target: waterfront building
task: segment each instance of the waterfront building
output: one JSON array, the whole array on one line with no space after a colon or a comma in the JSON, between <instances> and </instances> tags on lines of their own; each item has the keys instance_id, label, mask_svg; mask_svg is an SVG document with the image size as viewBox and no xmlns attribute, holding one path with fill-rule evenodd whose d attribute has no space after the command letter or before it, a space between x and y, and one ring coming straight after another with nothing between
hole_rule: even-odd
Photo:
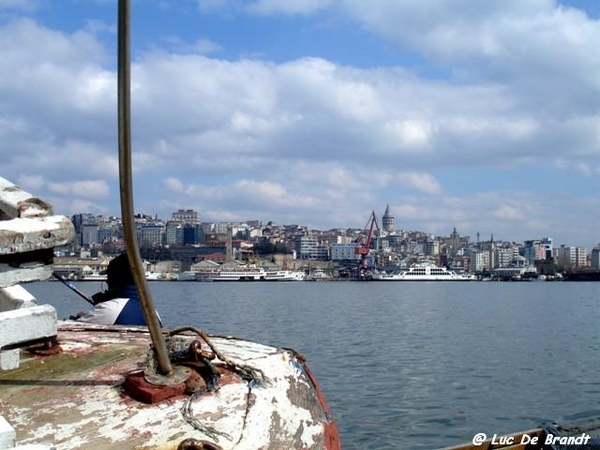
<instances>
[{"instance_id":1,"label":"waterfront building","mask_svg":"<svg viewBox=\"0 0 600 450\"><path fill-rule=\"evenodd\" d=\"M204 242L204 233L202 228L199 224L195 224L189 223L182 226L182 241L183 245L195 245L200 244Z\"/></svg>"},{"instance_id":2,"label":"waterfront building","mask_svg":"<svg viewBox=\"0 0 600 450\"><path fill-rule=\"evenodd\" d=\"M104 228L100 227L98 230L98 243L104 244L105 242L109 241L115 237L115 234L112 229L108 228Z\"/></svg>"},{"instance_id":3,"label":"waterfront building","mask_svg":"<svg viewBox=\"0 0 600 450\"><path fill-rule=\"evenodd\" d=\"M548 261L552 260L554 255L553 254L554 250L553 245L553 239L548 237L546 237L541 240L541 244L543 247L544 257L543 259Z\"/></svg>"},{"instance_id":4,"label":"waterfront building","mask_svg":"<svg viewBox=\"0 0 600 450\"><path fill-rule=\"evenodd\" d=\"M432 239L428 239L425 243L425 255L437 257L439 255L440 251L440 244L438 240Z\"/></svg>"},{"instance_id":5,"label":"waterfront building","mask_svg":"<svg viewBox=\"0 0 600 450\"><path fill-rule=\"evenodd\" d=\"M233 240L242 239L258 245L263 237L274 246L276 252L295 251L299 259L309 260L327 260L353 262L361 259L355 252L355 242L366 230L350 228L336 228L323 231L310 229L301 225L278 225L269 221L264 227L261 221L201 223L197 211L181 209L173 213L173 219L165 223L154 216L139 213L135 216L138 240L145 248L170 247L159 257L169 257L172 248L183 246L225 247L229 232ZM468 264L469 270L478 271L504 267L509 267L517 252L526 258L529 265L542 265L545 261L548 267L555 267L560 252L561 264L569 268L584 267L591 264L600 270L600 243L588 256L582 247L554 248L552 237L526 241L521 244L490 240L480 241L478 232L476 244L471 242L468 236L460 236L455 227L449 236L433 236L422 231L396 230L395 220L387 204L380 233L373 233L373 253L380 261L389 263L403 259L410 260L426 257L454 267L464 267ZM120 217L88 214L76 214L71 217L78 234L75 243L60 250L65 254L73 253L81 248L102 251L111 254L122 250L122 226ZM489 255L471 257L477 249ZM196 250L182 256L188 259L199 252Z\"/></svg>"},{"instance_id":6,"label":"waterfront building","mask_svg":"<svg viewBox=\"0 0 600 450\"><path fill-rule=\"evenodd\" d=\"M557 261L558 265L564 268L570 269L571 268L581 268L587 266L587 258L585 248L581 247L569 246L561 245L557 250Z\"/></svg>"},{"instance_id":7,"label":"waterfront building","mask_svg":"<svg viewBox=\"0 0 600 450\"><path fill-rule=\"evenodd\" d=\"M257 219L253 219L255 220L250 220L246 221L246 224L250 227L254 229L255 228L262 228L262 221Z\"/></svg>"},{"instance_id":8,"label":"waterfront building","mask_svg":"<svg viewBox=\"0 0 600 450\"><path fill-rule=\"evenodd\" d=\"M513 262L519 256L518 248L511 246L509 247L498 247L494 249L494 268L510 267Z\"/></svg>"},{"instance_id":9,"label":"waterfront building","mask_svg":"<svg viewBox=\"0 0 600 450\"><path fill-rule=\"evenodd\" d=\"M419 255L425 255L427 251L427 241L417 240L408 240L406 243L406 250L408 254Z\"/></svg>"},{"instance_id":10,"label":"waterfront building","mask_svg":"<svg viewBox=\"0 0 600 450\"><path fill-rule=\"evenodd\" d=\"M212 228L211 228L213 233L227 235L232 229L232 224L228 222L217 222L212 224Z\"/></svg>"},{"instance_id":11,"label":"waterfront building","mask_svg":"<svg viewBox=\"0 0 600 450\"><path fill-rule=\"evenodd\" d=\"M99 243L99 226L94 223L83 223L80 228L80 245L85 248L88 248L93 245Z\"/></svg>"},{"instance_id":12,"label":"waterfront building","mask_svg":"<svg viewBox=\"0 0 600 450\"><path fill-rule=\"evenodd\" d=\"M178 221L171 220L166 223L165 232L165 244L169 246L174 245L183 245L183 225Z\"/></svg>"},{"instance_id":13,"label":"waterfront building","mask_svg":"<svg viewBox=\"0 0 600 450\"><path fill-rule=\"evenodd\" d=\"M298 236L295 240L295 250L299 259L318 260L327 260L328 258L327 246L321 245L318 238L314 236Z\"/></svg>"},{"instance_id":14,"label":"waterfront building","mask_svg":"<svg viewBox=\"0 0 600 450\"><path fill-rule=\"evenodd\" d=\"M172 213L172 220L178 222L186 224L196 224L200 222L200 218L198 212L190 209L185 210L181 209L176 212Z\"/></svg>"},{"instance_id":15,"label":"waterfront building","mask_svg":"<svg viewBox=\"0 0 600 450\"><path fill-rule=\"evenodd\" d=\"M165 230L164 224L160 223L148 223L140 226L139 231L139 235L140 247L145 248L154 248L162 246L164 242Z\"/></svg>"},{"instance_id":16,"label":"waterfront building","mask_svg":"<svg viewBox=\"0 0 600 450\"><path fill-rule=\"evenodd\" d=\"M467 255L463 254L459 254L457 253L456 255L452 257L453 258L447 262L451 265L451 268L457 270L455 269L466 271L468 271L470 266L470 259Z\"/></svg>"},{"instance_id":17,"label":"waterfront building","mask_svg":"<svg viewBox=\"0 0 600 450\"><path fill-rule=\"evenodd\" d=\"M600 243L592 249L590 259L591 267L593 268L600 269Z\"/></svg>"},{"instance_id":18,"label":"waterfront building","mask_svg":"<svg viewBox=\"0 0 600 450\"><path fill-rule=\"evenodd\" d=\"M360 261L360 256L356 252L357 243L335 243L330 245L331 256L331 260L335 262L341 262Z\"/></svg>"},{"instance_id":19,"label":"waterfront building","mask_svg":"<svg viewBox=\"0 0 600 450\"><path fill-rule=\"evenodd\" d=\"M471 249L467 252L469 257L469 272L480 272L489 269L490 266L490 262L489 258L490 252L486 250Z\"/></svg>"},{"instance_id":20,"label":"waterfront building","mask_svg":"<svg viewBox=\"0 0 600 450\"><path fill-rule=\"evenodd\" d=\"M81 232L81 228L83 224L96 224L96 217L91 214L87 213L85 214L76 214L71 217L71 220L74 226L76 234Z\"/></svg>"},{"instance_id":21,"label":"waterfront building","mask_svg":"<svg viewBox=\"0 0 600 450\"><path fill-rule=\"evenodd\" d=\"M530 240L524 241L524 244L520 251L521 256L525 257L529 265L534 265L535 261L546 260L547 258L548 244L547 237L543 240Z\"/></svg>"}]
</instances>

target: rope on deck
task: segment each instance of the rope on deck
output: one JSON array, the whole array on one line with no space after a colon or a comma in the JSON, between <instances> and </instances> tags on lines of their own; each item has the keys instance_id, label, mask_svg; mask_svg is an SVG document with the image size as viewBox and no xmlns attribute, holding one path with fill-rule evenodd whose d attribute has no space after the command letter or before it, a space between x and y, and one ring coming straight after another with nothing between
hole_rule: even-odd
<instances>
[{"instance_id":1,"label":"rope on deck","mask_svg":"<svg viewBox=\"0 0 600 450\"><path fill-rule=\"evenodd\" d=\"M207 334L202 330L195 327L188 326L174 329L167 333L167 337L172 337L178 334L188 331L195 333L208 345L214 355L228 367L239 375L243 379L249 382L260 383L266 383L266 378L262 370L255 368L243 363L235 362L218 351ZM209 360L214 358L208 355L206 355Z\"/></svg>"}]
</instances>

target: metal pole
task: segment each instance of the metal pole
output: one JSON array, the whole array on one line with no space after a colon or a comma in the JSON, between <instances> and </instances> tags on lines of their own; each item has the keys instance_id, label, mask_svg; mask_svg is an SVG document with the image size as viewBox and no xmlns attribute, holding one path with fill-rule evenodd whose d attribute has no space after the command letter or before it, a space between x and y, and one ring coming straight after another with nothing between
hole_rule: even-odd
<instances>
[{"instance_id":1,"label":"metal pole","mask_svg":"<svg viewBox=\"0 0 600 450\"><path fill-rule=\"evenodd\" d=\"M135 229L132 188L131 133L130 104L130 0L119 0L118 15L118 125L119 147L119 169L121 210L126 248L133 276L141 301L145 318L153 344L160 373L164 375L171 375L172 369L165 343L142 265Z\"/></svg>"}]
</instances>

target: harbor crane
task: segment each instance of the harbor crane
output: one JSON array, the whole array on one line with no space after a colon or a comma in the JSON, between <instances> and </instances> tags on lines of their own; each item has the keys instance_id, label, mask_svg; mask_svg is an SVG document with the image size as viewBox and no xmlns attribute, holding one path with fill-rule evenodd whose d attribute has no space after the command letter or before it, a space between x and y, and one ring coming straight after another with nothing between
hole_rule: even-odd
<instances>
[{"instance_id":1,"label":"harbor crane","mask_svg":"<svg viewBox=\"0 0 600 450\"><path fill-rule=\"evenodd\" d=\"M362 233L358 237L355 241L357 245L355 249L356 254L360 255L359 277L363 278L368 267L367 261L367 257L369 254L375 230L379 231L379 228L376 216L374 211L372 211Z\"/></svg>"}]
</instances>

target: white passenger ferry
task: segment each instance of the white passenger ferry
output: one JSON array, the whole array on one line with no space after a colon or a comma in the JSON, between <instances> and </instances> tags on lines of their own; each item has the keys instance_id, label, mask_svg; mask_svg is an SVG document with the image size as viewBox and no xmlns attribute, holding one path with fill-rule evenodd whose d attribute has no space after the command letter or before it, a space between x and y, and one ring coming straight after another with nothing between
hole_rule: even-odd
<instances>
[{"instance_id":1,"label":"white passenger ferry","mask_svg":"<svg viewBox=\"0 0 600 450\"><path fill-rule=\"evenodd\" d=\"M430 263L426 262L424 263L418 263L405 270L395 273L375 272L372 276L373 281L473 281L477 279L473 274L461 274L443 267Z\"/></svg>"},{"instance_id":2,"label":"white passenger ferry","mask_svg":"<svg viewBox=\"0 0 600 450\"><path fill-rule=\"evenodd\" d=\"M221 282L226 281L234 282L239 281L305 281L305 274L303 271L287 270L266 270L264 267L252 268L245 267L232 269L204 272L201 276L202 281L217 281Z\"/></svg>"}]
</instances>

